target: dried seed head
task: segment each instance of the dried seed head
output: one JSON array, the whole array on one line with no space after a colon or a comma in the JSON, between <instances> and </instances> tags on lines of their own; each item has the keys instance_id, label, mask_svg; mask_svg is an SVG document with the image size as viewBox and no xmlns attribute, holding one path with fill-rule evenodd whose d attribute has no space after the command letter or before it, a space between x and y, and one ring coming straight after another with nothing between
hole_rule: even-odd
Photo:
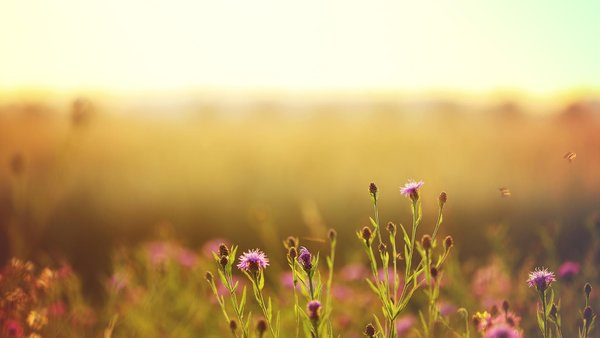
<instances>
[{"instance_id":1,"label":"dried seed head","mask_svg":"<svg viewBox=\"0 0 600 338\"><path fill-rule=\"evenodd\" d=\"M229 256L229 251L225 244L221 243L219 246L219 256Z\"/></svg>"},{"instance_id":2,"label":"dried seed head","mask_svg":"<svg viewBox=\"0 0 600 338\"><path fill-rule=\"evenodd\" d=\"M228 256L225 256L225 255L221 257L219 261L220 264L223 268L226 267L229 261L229 260Z\"/></svg>"},{"instance_id":3,"label":"dried seed head","mask_svg":"<svg viewBox=\"0 0 600 338\"><path fill-rule=\"evenodd\" d=\"M396 231L396 226L393 222L389 222L387 225L387 229L390 234L395 235Z\"/></svg>"},{"instance_id":4,"label":"dried seed head","mask_svg":"<svg viewBox=\"0 0 600 338\"><path fill-rule=\"evenodd\" d=\"M334 241L335 240L337 236L337 231L336 233L335 229L329 229L328 233L328 237L330 241Z\"/></svg>"},{"instance_id":5,"label":"dried seed head","mask_svg":"<svg viewBox=\"0 0 600 338\"><path fill-rule=\"evenodd\" d=\"M387 248L385 244L382 242L381 242L378 247L378 249L382 254L386 252Z\"/></svg>"},{"instance_id":6,"label":"dried seed head","mask_svg":"<svg viewBox=\"0 0 600 338\"><path fill-rule=\"evenodd\" d=\"M209 271L207 271L205 275L206 280L210 283L211 282L212 282L214 278L213 277L212 273Z\"/></svg>"},{"instance_id":7,"label":"dried seed head","mask_svg":"<svg viewBox=\"0 0 600 338\"><path fill-rule=\"evenodd\" d=\"M375 332L375 327L370 323L366 325L365 330L364 332L365 336L370 337L375 337L376 331Z\"/></svg>"},{"instance_id":8,"label":"dried seed head","mask_svg":"<svg viewBox=\"0 0 600 338\"><path fill-rule=\"evenodd\" d=\"M432 241L431 236L426 234L426 235L423 236L421 240L422 247L426 250L430 250L432 247Z\"/></svg>"},{"instance_id":9,"label":"dried seed head","mask_svg":"<svg viewBox=\"0 0 600 338\"><path fill-rule=\"evenodd\" d=\"M266 323L265 319L261 319L259 320L258 321L256 327L259 337L262 337L267 330L267 321Z\"/></svg>"},{"instance_id":10,"label":"dried seed head","mask_svg":"<svg viewBox=\"0 0 600 338\"><path fill-rule=\"evenodd\" d=\"M441 192L439 196L439 206L441 207L445 206L444 205L447 201L447 196L446 192Z\"/></svg>"},{"instance_id":11,"label":"dried seed head","mask_svg":"<svg viewBox=\"0 0 600 338\"><path fill-rule=\"evenodd\" d=\"M295 247L290 247L288 251L288 257L293 260L297 257L297 251Z\"/></svg>"},{"instance_id":12,"label":"dried seed head","mask_svg":"<svg viewBox=\"0 0 600 338\"><path fill-rule=\"evenodd\" d=\"M588 283L590 282L586 283L584 287L584 291L586 295L586 299L587 298L589 299L592 289L592 287L590 283Z\"/></svg>"},{"instance_id":13,"label":"dried seed head","mask_svg":"<svg viewBox=\"0 0 600 338\"><path fill-rule=\"evenodd\" d=\"M231 319L229 325L231 332L235 334L235 332L237 329L237 322L233 319Z\"/></svg>"},{"instance_id":14,"label":"dried seed head","mask_svg":"<svg viewBox=\"0 0 600 338\"><path fill-rule=\"evenodd\" d=\"M454 244L453 237L449 235L445 237L444 242L444 247L445 251L448 251Z\"/></svg>"},{"instance_id":15,"label":"dried seed head","mask_svg":"<svg viewBox=\"0 0 600 338\"><path fill-rule=\"evenodd\" d=\"M370 240L372 236L372 233L369 227L365 226L362 230L361 233L362 238L364 239L367 245L371 244L370 243Z\"/></svg>"},{"instance_id":16,"label":"dried seed head","mask_svg":"<svg viewBox=\"0 0 600 338\"><path fill-rule=\"evenodd\" d=\"M509 305L510 306L508 301L506 300L504 300L502 304L502 308L505 313L507 313L509 309Z\"/></svg>"}]
</instances>

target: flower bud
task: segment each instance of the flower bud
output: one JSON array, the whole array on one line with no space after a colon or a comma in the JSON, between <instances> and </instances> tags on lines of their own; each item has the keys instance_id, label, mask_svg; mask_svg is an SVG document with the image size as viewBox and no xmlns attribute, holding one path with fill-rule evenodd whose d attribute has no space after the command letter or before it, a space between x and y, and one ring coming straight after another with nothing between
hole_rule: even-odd
<instances>
[{"instance_id":1,"label":"flower bud","mask_svg":"<svg viewBox=\"0 0 600 338\"><path fill-rule=\"evenodd\" d=\"M321 303L317 300L311 300L307 305L307 310L309 319L313 321L318 321L320 316Z\"/></svg>"},{"instance_id":2,"label":"flower bud","mask_svg":"<svg viewBox=\"0 0 600 338\"><path fill-rule=\"evenodd\" d=\"M445 237L444 242L444 247L445 251L448 251L454 244L454 242L452 236L449 235Z\"/></svg>"},{"instance_id":3,"label":"flower bud","mask_svg":"<svg viewBox=\"0 0 600 338\"><path fill-rule=\"evenodd\" d=\"M447 196L446 192L441 192L439 196L439 204L440 208L443 207L447 200Z\"/></svg>"},{"instance_id":4,"label":"flower bud","mask_svg":"<svg viewBox=\"0 0 600 338\"><path fill-rule=\"evenodd\" d=\"M422 247L427 251L431 249L432 247L432 241L431 236L426 234L425 236L424 234L421 240Z\"/></svg>"},{"instance_id":5,"label":"flower bud","mask_svg":"<svg viewBox=\"0 0 600 338\"><path fill-rule=\"evenodd\" d=\"M509 302L506 300L504 300L502 304L502 308L505 313L507 313L509 309Z\"/></svg>"},{"instance_id":6,"label":"flower bud","mask_svg":"<svg viewBox=\"0 0 600 338\"><path fill-rule=\"evenodd\" d=\"M586 293L586 298L589 299L592 289L592 287L590 283L589 282L585 284L584 289L585 295Z\"/></svg>"},{"instance_id":7,"label":"flower bud","mask_svg":"<svg viewBox=\"0 0 600 338\"><path fill-rule=\"evenodd\" d=\"M298 245L298 239L294 237L291 236L287 237L287 238L284 243L284 247L285 245L286 249L288 249L292 247L297 247Z\"/></svg>"},{"instance_id":8,"label":"flower bud","mask_svg":"<svg viewBox=\"0 0 600 338\"><path fill-rule=\"evenodd\" d=\"M237 322L233 319L231 319L229 325L231 332L235 334L235 333L237 329Z\"/></svg>"},{"instance_id":9,"label":"flower bud","mask_svg":"<svg viewBox=\"0 0 600 338\"><path fill-rule=\"evenodd\" d=\"M558 309L556 305L556 304L553 303L551 307L549 315L551 319L555 320L556 322L558 314Z\"/></svg>"},{"instance_id":10,"label":"flower bud","mask_svg":"<svg viewBox=\"0 0 600 338\"><path fill-rule=\"evenodd\" d=\"M206 280L210 283L211 282L212 282L214 278L213 277L212 273L209 271L207 271L205 275Z\"/></svg>"},{"instance_id":11,"label":"flower bud","mask_svg":"<svg viewBox=\"0 0 600 338\"><path fill-rule=\"evenodd\" d=\"M431 267L430 272L431 275L433 279L437 279L437 278L439 274L439 270L435 267Z\"/></svg>"},{"instance_id":12,"label":"flower bud","mask_svg":"<svg viewBox=\"0 0 600 338\"><path fill-rule=\"evenodd\" d=\"M288 251L288 257L293 260L294 259L297 257L297 251L295 247L290 247Z\"/></svg>"},{"instance_id":13,"label":"flower bud","mask_svg":"<svg viewBox=\"0 0 600 338\"><path fill-rule=\"evenodd\" d=\"M370 323L366 325L365 330L364 332L365 336L370 337L375 337L376 331L374 326Z\"/></svg>"},{"instance_id":14,"label":"flower bud","mask_svg":"<svg viewBox=\"0 0 600 338\"><path fill-rule=\"evenodd\" d=\"M229 251L225 244L221 243L219 247L219 256L229 256Z\"/></svg>"},{"instance_id":15,"label":"flower bud","mask_svg":"<svg viewBox=\"0 0 600 338\"><path fill-rule=\"evenodd\" d=\"M226 267L229 261L229 260L228 256L221 256L221 257L219 261L220 265L224 268Z\"/></svg>"},{"instance_id":16,"label":"flower bud","mask_svg":"<svg viewBox=\"0 0 600 338\"><path fill-rule=\"evenodd\" d=\"M372 197L376 202L377 199L377 195L378 189L376 185L372 181L369 186L369 192Z\"/></svg>"},{"instance_id":17,"label":"flower bud","mask_svg":"<svg viewBox=\"0 0 600 338\"><path fill-rule=\"evenodd\" d=\"M387 229L390 234L395 235L396 231L396 226L393 222L389 222L387 225Z\"/></svg>"},{"instance_id":18,"label":"flower bud","mask_svg":"<svg viewBox=\"0 0 600 338\"><path fill-rule=\"evenodd\" d=\"M588 324L591 323L593 316L593 310L591 309L592 308L588 306L584 309L583 314L583 319L586 320L586 325L590 325Z\"/></svg>"},{"instance_id":19,"label":"flower bud","mask_svg":"<svg viewBox=\"0 0 600 338\"><path fill-rule=\"evenodd\" d=\"M335 240L337 236L337 233L334 228L330 229L329 228L328 237L330 241L334 241Z\"/></svg>"},{"instance_id":20,"label":"flower bud","mask_svg":"<svg viewBox=\"0 0 600 338\"><path fill-rule=\"evenodd\" d=\"M361 234L362 238L364 239L367 245L370 245L370 240L372 236L372 233L369 227L366 226L362 229Z\"/></svg>"},{"instance_id":21,"label":"flower bud","mask_svg":"<svg viewBox=\"0 0 600 338\"><path fill-rule=\"evenodd\" d=\"M259 337L262 337L267 330L267 323L264 319L260 319L257 323L256 328Z\"/></svg>"}]
</instances>

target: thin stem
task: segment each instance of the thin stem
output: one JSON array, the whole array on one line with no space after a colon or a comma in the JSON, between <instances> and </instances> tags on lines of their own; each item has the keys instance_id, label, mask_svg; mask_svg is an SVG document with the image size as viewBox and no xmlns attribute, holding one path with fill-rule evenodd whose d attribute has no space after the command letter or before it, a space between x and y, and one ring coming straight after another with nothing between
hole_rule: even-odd
<instances>
[{"instance_id":1,"label":"thin stem","mask_svg":"<svg viewBox=\"0 0 600 338\"><path fill-rule=\"evenodd\" d=\"M543 328L544 334L544 338L548 338L547 319L546 310L545 291L540 291L540 296L542 304L543 316L544 327Z\"/></svg>"}]
</instances>

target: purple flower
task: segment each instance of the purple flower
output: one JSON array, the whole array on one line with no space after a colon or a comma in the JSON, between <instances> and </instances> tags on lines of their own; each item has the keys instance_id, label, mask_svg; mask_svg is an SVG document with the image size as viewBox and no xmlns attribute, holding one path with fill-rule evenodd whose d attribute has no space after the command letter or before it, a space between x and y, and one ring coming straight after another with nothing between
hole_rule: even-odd
<instances>
[{"instance_id":1,"label":"purple flower","mask_svg":"<svg viewBox=\"0 0 600 338\"><path fill-rule=\"evenodd\" d=\"M321 307L321 303L317 300L311 300L307 305L308 315L311 320L315 321L319 319L319 311Z\"/></svg>"},{"instance_id":2,"label":"purple flower","mask_svg":"<svg viewBox=\"0 0 600 338\"><path fill-rule=\"evenodd\" d=\"M530 287L535 287L539 291L545 291L550 284L556 280L554 273L550 272L546 269L541 267L536 269L530 273L527 282Z\"/></svg>"},{"instance_id":3,"label":"purple flower","mask_svg":"<svg viewBox=\"0 0 600 338\"><path fill-rule=\"evenodd\" d=\"M501 324L503 325L498 325L491 328L486 332L485 337L486 338L522 338L522 336L520 332L513 328L507 325Z\"/></svg>"},{"instance_id":4,"label":"purple flower","mask_svg":"<svg viewBox=\"0 0 600 338\"><path fill-rule=\"evenodd\" d=\"M254 271L261 270L267 267L269 263L268 259L264 253L258 249L253 249L255 250L250 250L246 252L239 257L239 263L237 266L240 270L247 271Z\"/></svg>"},{"instance_id":5,"label":"purple flower","mask_svg":"<svg viewBox=\"0 0 600 338\"><path fill-rule=\"evenodd\" d=\"M571 279L580 272L580 265L578 262L570 261L565 261L559 268L558 274L561 279L567 279L567 280Z\"/></svg>"},{"instance_id":6,"label":"purple flower","mask_svg":"<svg viewBox=\"0 0 600 338\"><path fill-rule=\"evenodd\" d=\"M412 180L408 182L400 189L401 194L402 194L414 200L418 199L418 192L419 188L425 183L423 181L419 181L417 182Z\"/></svg>"},{"instance_id":7,"label":"purple flower","mask_svg":"<svg viewBox=\"0 0 600 338\"><path fill-rule=\"evenodd\" d=\"M312 268L312 254L304 247L300 247L299 254L297 259L299 263L303 268L305 271L309 272Z\"/></svg>"}]
</instances>

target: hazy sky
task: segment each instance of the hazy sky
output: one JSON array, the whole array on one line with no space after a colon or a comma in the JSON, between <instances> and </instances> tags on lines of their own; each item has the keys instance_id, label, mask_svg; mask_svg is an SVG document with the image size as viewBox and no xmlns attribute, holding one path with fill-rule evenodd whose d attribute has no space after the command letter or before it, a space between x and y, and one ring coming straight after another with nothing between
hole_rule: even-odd
<instances>
[{"instance_id":1,"label":"hazy sky","mask_svg":"<svg viewBox=\"0 0 600 338\"><path fill-rule=\"evenodd\" d=\"M208 88L215 89L285 89L296 90L369 89L418 90L435 88L474 91L501 89L521 89L532 92L549 92L583 86L600 88L600 1L497 0L401 1L304 0L300 1L268 0L142 0L0 0L0 88L9 89L35 87L66 89L107 89L111 90Z\"/></svg>"}]
</instances>

